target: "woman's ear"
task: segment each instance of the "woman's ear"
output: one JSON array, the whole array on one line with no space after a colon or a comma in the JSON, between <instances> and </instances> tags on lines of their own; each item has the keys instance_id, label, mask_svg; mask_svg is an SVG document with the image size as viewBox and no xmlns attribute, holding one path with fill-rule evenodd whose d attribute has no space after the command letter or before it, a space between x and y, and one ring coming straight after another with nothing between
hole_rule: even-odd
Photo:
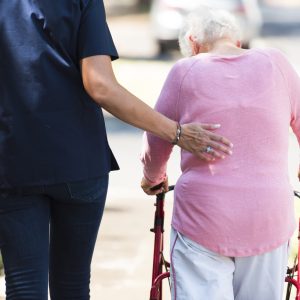
<instances>
[{"instance_id":1,"label":"woman's ear","mask_svg":"<svg viewBox=\"0 0 300 300\"><path fill-rule=\"evenodd\" d=\"M190 35L188 37L190 42L193 43L195 40L194 36Z\"/></svg>"},{"instance_id":2,"label":"woman's ear","mask_svg":"<svg viewBox=\"0 0 300 300\"><path fill-rule=\"evenodd\" d=\"M192 55L196 55L200 53L202 48L201 46L196 40L194 36L190 35L189 38L190 44L191 42Z\"/></svg>"},{"instance_id":3,"label":"woman's ear","mask_svg":"<svg viewBox=\"0 0 300 300\"><path fill-rule=\"evenodd\" d=\"M240 48L242 47L242 43L239 39L236 43L236 46Z\"/></svg>"}]
</instances>

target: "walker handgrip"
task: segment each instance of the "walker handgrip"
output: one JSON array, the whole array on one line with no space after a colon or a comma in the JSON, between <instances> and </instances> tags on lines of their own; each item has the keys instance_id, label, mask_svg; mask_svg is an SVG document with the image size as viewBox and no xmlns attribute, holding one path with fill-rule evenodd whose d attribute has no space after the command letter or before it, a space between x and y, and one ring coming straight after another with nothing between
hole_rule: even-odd
<instances>
[{"instance_id":1,"label":"walker handgrip","mask_svg":"<svg viewBox=\"0 0 300 300\"><path fill-rule=\"evenodd\" d=\"M151 191L159 190L163 185L163 182L162 182L157 185L150 188Z\"/></svg>"},{"instance_id":2,"label":"walker handgrip","mask_svg":"<svg viewBox=\"0 0 300 300\"><path fill-rule=\"evenodd\" d=\"M168 187L168 191L173 191L175 187L175 185L172 185Z\"/></svg>"},{"instance_id":3,"label":"walker handgrip","mask_svg":"<svg viewBox=\"0 0 300 300\"><path fill-rule=\"evenodd\" d=\"M163 182L159 183L158 185L154 186L149 190L153 191L158 190L163 186ZM175 187L175 185L172 185L168 187L168 191L167 192L163 192L166 193L170 191L173 191Z\"/></svg>"}]
</instances>

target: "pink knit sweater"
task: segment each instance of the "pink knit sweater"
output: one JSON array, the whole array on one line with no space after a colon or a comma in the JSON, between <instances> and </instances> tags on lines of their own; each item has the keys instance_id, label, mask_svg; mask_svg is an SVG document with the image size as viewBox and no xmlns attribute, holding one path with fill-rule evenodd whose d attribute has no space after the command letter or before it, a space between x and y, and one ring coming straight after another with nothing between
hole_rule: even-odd
<instances>
[{"instance_id":1,"label":"pink knit sweater","mask_svg":"<svg viewBox=\"0 0 300 300\"><path fill-rule=\"evenodd\" d=\"M288 155L289 125L300 140L300 79L282 53L274 49L252 49L240 55L228 56L220 56L207 53L184 59L176 63L168 76L156 105L156 110L183 124L192 122L209 123L220 123L222 127L215 132L230 139L234 146L232 156L210 163L200 161L193 155L185 151L181 151L181 165L182 173L176 184L172 224L175 229L202 245L214 251L227 256L251 256L270 251L287 241L291 236L295 228L292 190L288 176ZM166 174L166 165L172 149L172 145L150 134L146 134L142 156L145 177L154 183L159 183Z\"/></svg>"}]
</instances>

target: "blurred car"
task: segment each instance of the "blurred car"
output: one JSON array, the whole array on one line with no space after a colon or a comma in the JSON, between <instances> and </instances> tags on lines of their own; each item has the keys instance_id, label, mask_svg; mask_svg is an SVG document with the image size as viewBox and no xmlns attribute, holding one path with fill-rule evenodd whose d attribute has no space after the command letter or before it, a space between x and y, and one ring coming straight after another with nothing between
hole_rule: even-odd
<instances>
[{"instance_id":1,"label":"blurred car","mask_svg":"<svg viewBox=\"0 0 300 300\"><path fill-rule=\"evenodd\" d=\"M291 1L283 0L259 0L260 5L263 19L262 35L295 35L299 36L300 32L300 0L289 0Z\"/></svg>"},{"instance_id":2,"label":"blurred car","mask_svg":"<svg viewBox=\"0 0 300 300\"><path fill-rule=\"evenodd\" d=\"M153 35L159 46L160 53L165 52L177 45L178 34L183 23L184 16L202 6L207 6L213 8L226 10L232 13L237 19L241 27L243 47L248 48L252 39L259 35L262 23L262 19L257 0L153 0L150 11L151 24Z\"/></svg>"}]
</instances>

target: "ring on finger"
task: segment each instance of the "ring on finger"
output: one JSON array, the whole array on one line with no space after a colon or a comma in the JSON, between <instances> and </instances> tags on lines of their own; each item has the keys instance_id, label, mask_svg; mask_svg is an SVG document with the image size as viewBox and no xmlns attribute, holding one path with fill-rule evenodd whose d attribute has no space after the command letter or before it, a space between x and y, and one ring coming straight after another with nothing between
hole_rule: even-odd
<instances>
[{"instance_id":1,"label":"ring on finger","mask_svg":"<svg viewBox=\"0 0 300 300\"><path fill-rule=\"evenodd\" d=\"M208 153L209 154L213 153L214 151L212 147L211 146L207 146L204 152Z\"/></svg>"}]
</instances>

